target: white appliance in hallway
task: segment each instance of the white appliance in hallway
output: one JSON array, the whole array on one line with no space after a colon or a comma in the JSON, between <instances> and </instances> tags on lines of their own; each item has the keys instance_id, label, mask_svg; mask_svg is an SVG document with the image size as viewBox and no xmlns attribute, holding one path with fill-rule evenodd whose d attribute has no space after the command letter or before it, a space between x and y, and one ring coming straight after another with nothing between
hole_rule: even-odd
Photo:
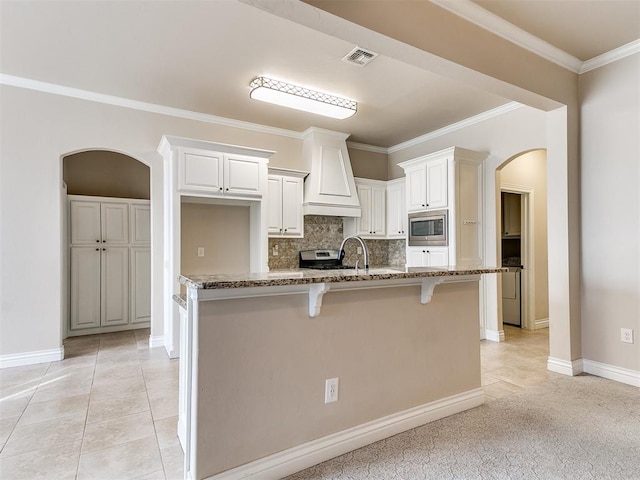
<instances>
[{"instance_id":1,"label":"white appliance in hallway","mask_svg":"<svg viewBox=\"0 0 640 480\"><path fill-rule=\"evenodd\" d=\"M508 267L510 271L502 273L502 294L503 316L503 323L522 327L521 326L521 267Z\"/></svg>"}]
</instances>

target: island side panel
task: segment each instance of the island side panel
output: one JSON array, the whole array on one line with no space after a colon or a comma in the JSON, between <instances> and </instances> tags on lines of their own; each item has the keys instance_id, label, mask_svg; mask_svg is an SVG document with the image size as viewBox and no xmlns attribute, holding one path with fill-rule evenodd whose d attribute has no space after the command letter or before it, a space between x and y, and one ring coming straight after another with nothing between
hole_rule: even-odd
<instances>
[{"instance_id":1,"label":"island side panel","mask_svg":"<svg viewBox=\"0 0 640 480\"><path fill-rule=\"evenodd\" d=\"M204 478L286 449L398 412L480 387L480 355L477 281L438 285L430 304L420 305L420 290L416 286L328 292L324 297L320 317L308 318L307 295L287 295L257 298L200 302L198 429L197 446L199 475ZM339 401L324 405L325 379L339 377Z\"/></svg>"}]
</instances>

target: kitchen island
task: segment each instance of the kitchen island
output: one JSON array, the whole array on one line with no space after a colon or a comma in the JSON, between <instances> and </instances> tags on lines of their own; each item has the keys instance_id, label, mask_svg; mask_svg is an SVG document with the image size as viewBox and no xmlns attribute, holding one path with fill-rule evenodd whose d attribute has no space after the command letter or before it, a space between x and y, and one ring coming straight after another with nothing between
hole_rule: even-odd
<instances>
[{"instance_id":1,"label":"kitchen island","mask_svg":"<svg viewBox=\"0 0 640 480\"><path fill-rule=\"evenodd\" d=\"M277 479L346 452L400 432L484 403L480 372L479 317L479 282L482 275L503 271L495 268L406 268L382 267L364 270L298 270L240 275L210 275L184 276L179 279L187 289L181 321L181 346L179 436L185 452L185 478L197 480L242 478ZM325 403L325 381L339 378L336 402Z\"/></svg>"}]
</instances>

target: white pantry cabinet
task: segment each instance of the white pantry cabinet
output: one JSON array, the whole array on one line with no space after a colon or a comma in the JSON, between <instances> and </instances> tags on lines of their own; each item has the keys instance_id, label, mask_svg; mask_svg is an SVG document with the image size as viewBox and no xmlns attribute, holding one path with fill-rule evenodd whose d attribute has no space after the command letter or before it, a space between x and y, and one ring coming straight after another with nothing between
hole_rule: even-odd
<instances>
[{"instance_id":1,"label":"white pantry cabinet","mask_svg":"<svg viewBox=\"0 0 640 480\"><path fill-rule=\"evenodd\" d=\"M109 327L130 328L148 325L150 318L150 208L148 200L141 200L69 195L70 283L70 335L100 332Z\"/></svg>"},{"instance_id":2,"label":"white pantry cabinet","mask_svg":"<svg viewBox=\"0 0 640 480\"><path fill-rule=\"evenodd\" d=\"M304 234L304 228L302 207L303 197L303 182L307 172L270 168L268 177L267 208L268 236L276 238L302 238Z\"/></svg>"},{"instance_id":3,"label":"white pantry cabinet","mask_svg":"<svg viewBox=\"0 0 640 480\"><path fill-rule=\"evenodd\" d=\"M245 155L225 153L192 148L181 148L178 155L178 190L182 192L200 193L217 196L226 195L256 197L262 196L261 185L261 180L263 160Z\"/></svg>"},{"instance_id":4,"label":"white pantry cabinet","mask_svg":"<svg viewBox=\"0 0 640 480\"><path fill-rule=\"evenodd\" d=\"M405 177L400 179L392 180L387 182L387 213L386 217L387 225L387 238L392 239L399 238L397 239L406 238L407 218L406 204L405 183Z\"/></svg>"},{"instance_id":5,"label":"white pantry cabinet","mask_svg":"<svg viewBox=\"0 0 640 480\"><path fill-rule=\"evenodd\" d=\"M448 247L407 247L407 267L435 267L448 266L449 262Z\"/></svg>"}]
</instances>

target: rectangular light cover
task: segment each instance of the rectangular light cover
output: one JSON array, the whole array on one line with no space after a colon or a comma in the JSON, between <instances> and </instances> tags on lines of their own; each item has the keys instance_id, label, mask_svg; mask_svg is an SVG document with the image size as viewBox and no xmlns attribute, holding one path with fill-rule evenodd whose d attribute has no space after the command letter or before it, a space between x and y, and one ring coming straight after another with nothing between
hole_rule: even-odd
<instances>
[{"instance_id":1,"label":"rectangular light cover","mask_svg":"<svg viewBox=\"0 0 640 480\"><path fill-rule=\"evenodd\" d=\"M329 94L312 90L299 86L261 76L254 79L250 84L250 98L304 111L339 119L347 119L357 112L357 102Z\"/></svg>"}]
</instances>

